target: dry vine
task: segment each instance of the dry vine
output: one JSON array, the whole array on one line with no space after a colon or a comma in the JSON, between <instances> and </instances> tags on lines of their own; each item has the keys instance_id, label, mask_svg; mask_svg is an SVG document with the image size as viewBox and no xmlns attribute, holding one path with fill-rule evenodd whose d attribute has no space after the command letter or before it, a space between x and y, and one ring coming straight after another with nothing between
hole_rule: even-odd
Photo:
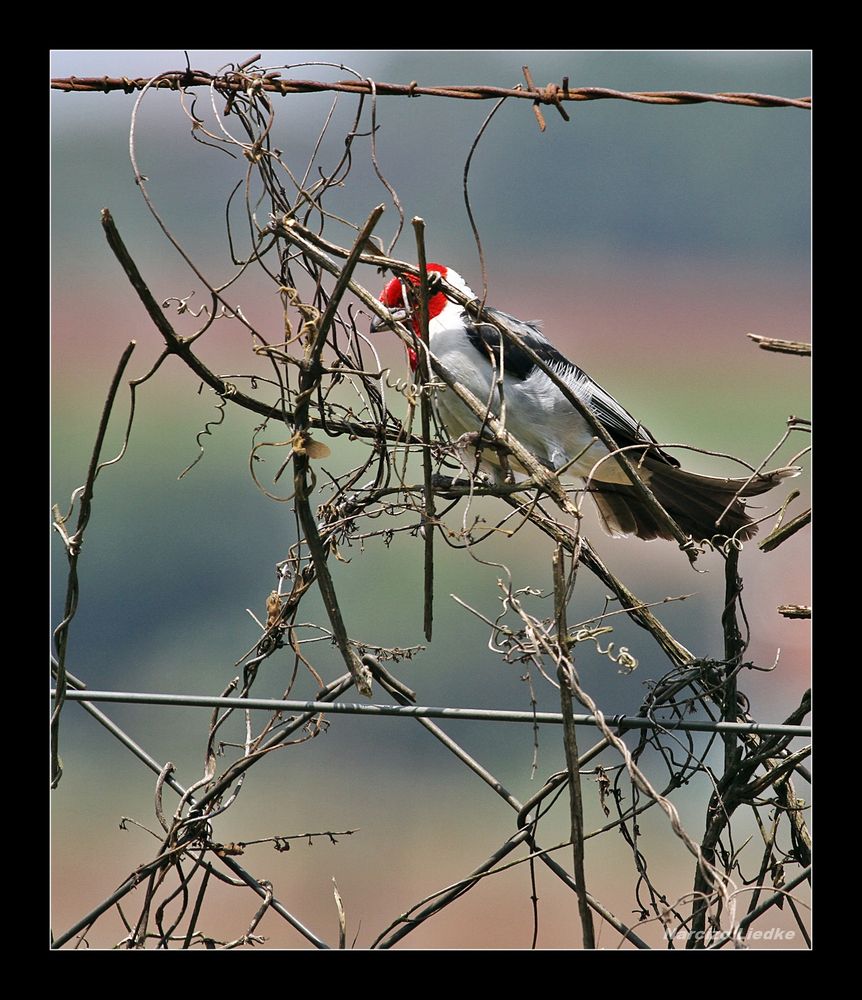
<instances>
[{"instance_id":1,"label":"dry vine","mask_svg":"<svg viewBox=\"0 0 862 1000\"><path fill-rule=\"evenodd\" d=\"M347 551L407 533L423 536L425 636L432 639L435 546L448 545L482 561L487 540L525 528L548 536L554 583L554 614L535 613L536 588L517 582L503 566L496 619L469 608L487 626L489 646L507 662L522 663L536 682L559 687L567 770L551 776L528 802L522 802L428 717L416 719L516 812L516 827L476 870L418 902L376 933L371 947L389 948L474 886L512 864L545 865L575 893L584 947L596 947L595 920L613 926L622 944L647 947L640 927L660 922L668 947L715 948L744 941L757 917L787 901L807 942L807 923L792 893L810 871L810 836L793 779L809 780L797 735L809 708L807 692L781 733L755 732L740 685L748 641L738 568L739 543L732 540L719 550L725 564L724 659L704 659L678 642L646 603L608 568L579 530L582 495L538 462L441 364L406 326L396 332L421 358L414 382L383 369L366 331L367 313L387 317L377 298L354 279L359 263L419 277L427 325L424 223L414 219L415 250L392 256L402 227L384 252L373 233L385 206L376 206L362 225L341 220L329 210L327 194L349 178L370 104L369 156L380 177L373 129L379 94L528 99L562 109L562 102L612 97L655 103L719 102L744 105L808 107L808 101L751 95L625 94L593 88L535 88L528 72L526 88L427 88L379 84L362 77L330 84L279 78L293 67L270 70L247 63L215 76L191 71L166 73L152 80L54 81L61 89L137 91L130 140L136 179L147 205L210 298L192 334L181 334L169 315L192 316L187 297L157 303L108 210L101 219L109 245L163 340L162 353L149 372L133 381L126 442L132 429L136 396L169 356L177 356L212 393L219 415L198 436L199 450L227 407L242 407L261 417L250 455L251 475L268 496L294 505L298 538L278 565L258 641L237 663L241 673L222 690L250 703L262 663L282 652L293 656L293 672L282 698L289 699L300 670L315 677L319 703L335 702L354 688L366 696L381 690L400 706L414 705L418 697L388 667L418 650L370 647L343 613L329 563ZM72 513L54 516L70 560L66 614L56 630L56 699L52 722L53 781L62 780L59 750L67 690L79 690L82 705L155 772L156 851L103 902L54 939L55 947L85 939L89 926L143 884L143 899L119 947L235 947L263 942L257 928L266 910L277 912L316 948L331 947L278 899L276 891L237 862L251 842L216 843L211 821L234 803L252 766L273 752L313 739L327 726L321 707L289 717L271 710L262 725L253 711L214 706L206 735L203 774L186 787L175 778L173 764L154 760L91 702L66 663L67 638L78 602L76 568L96 475L102 471L101 444L132 346L119 363L85 485L71 500L79 516L74 533L66 529ZM162 220L137 161L137 118L150 92L175 89L195 141L229 151L243 168L235 190L243 200L244 233L230 229L234 273L220 285L211 281ZM668 657L668 673L653 685L638 714L646 727L634 730L597 705L580 678L575 659L583 642L627 671L637 665L632 652L609 641L615 614L629 616ZM298 167L280 147L273 96L318 89L357 101L341 161L325 173L316 159L332 118L325 119L311 161ZM492 438L530 473L527 482L499 486L486 483L436 424L432 395L444 386L471 407ZM625 838L634 864L634 922L604 905L602 884L587 875L585 848L608 832ZM692 873L691 891L680 897L648 861L637 818L656 807ZM214 882L252 889L261 900L234 939L217 941L204 930L207 893ZM262 268L282 297L283 331L255 328L238 305L235 289L250 268ZM246 332L250 358L244 374L219 375L204 360L205 336L220 322L239 323ZM594 574L619 603L573 625L567 608L583 571ZM679 787L697 781L710 791L703 830L685 828L673 798ZM543 818L568 787L572 838L548 849L537 841ZM633 465L610 441L646 502L653 503L692 562L711 545L686 537L655 501ZM312 633L332 641L344 664L344 675L326 681L305 645ZM753 815L763 841L753 867L734 840L734 817L745 809ZM596 782L607 822L596 830L585 828L583 802L586 776ZM806 513L784 519L784 508L762 548L775 548L807 523ZM354 467L336 472L326 465L330 440L351 439ZM601 731L596 745L581 750L576 732L578 702ZM318 587L329 621L310 625L300 618L304 597ZM496 496L512 509L491 526L475 513L480 497ZM274 449L283 459L271 485L259 482L257 459ZM286 850L292 837L347 837L347 831L276 836L275 848ZM348 944L343 903L336 887L341 946ZM711 732L699 739L687 726L695 712ZM553 854L573 849L574 877ZM573 396L600 438L607 433ZM192 88L208 88L208 109ZM169 807L163 799L168 787L179 798ZM782 438L805 432L799 420Z\"/></svg>"}]
</instances>

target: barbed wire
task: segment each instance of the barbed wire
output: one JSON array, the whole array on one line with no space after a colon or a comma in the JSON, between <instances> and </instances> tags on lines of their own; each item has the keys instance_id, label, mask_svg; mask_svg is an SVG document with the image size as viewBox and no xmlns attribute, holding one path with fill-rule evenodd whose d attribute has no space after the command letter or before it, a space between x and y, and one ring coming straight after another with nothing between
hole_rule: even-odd
<instances>
[{"instance_id":1,"label":"barbed wire","mask_svg":"<svg viewBox=\"0 0 862 1000\"><path fill-rule=\"evenodd\" d=\"M551 83L542 88L515 88L481 85L422 86L416 81L404 84L365 80L349 80L332 82L297 79L280 79L277 71L257 73L251 70L214 75L195 70L164 73L155 78L103 77L73 77L51 79L51 90L84 93L121 91L128 94L150 87L172 90L212 87L223 93L265 92L283 95L329 92L382 97L397 96L410 98L424 96L468 100L497 100L503 97L559 106L563 102L577 102L599 100L618 100L655 105L673 106L712 103L760 108L788 108L811 109L811 97L792 98L758 93L706 93L691 91L623 91L599 87L570 87L568 77L564 77L561 84Z\"/></svg>"}]
</instances>

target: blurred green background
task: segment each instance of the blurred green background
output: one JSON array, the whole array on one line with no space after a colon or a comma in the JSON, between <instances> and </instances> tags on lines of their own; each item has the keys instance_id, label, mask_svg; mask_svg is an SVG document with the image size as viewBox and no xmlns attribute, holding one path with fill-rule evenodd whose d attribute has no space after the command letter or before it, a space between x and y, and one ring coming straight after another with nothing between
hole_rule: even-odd
<instances>
[{"instance_id":1,"label":"blurred green background","mask_svg":"<svg viewBox=\"0 0 862 1000\"><path fill-rule=\"evenodd\" d=\"M487 261L490 303L525 318L540 318L553 341L646 423L660 441L686 443L759 462L781 437L788 415L810 416L808 361L759 351L744 334L810 339L810 113L714 105L666 107L600 100L569 105L571 123L545 108L548 129L540 134L529 103L510 101L497 113L473 156L469 190ZM247 472L255 418L233 409L205 442L204 459L181 481L176 477L199 454L195 436L216 414L213 397L172 359L141 389L128 454L100 475L80 565L81 603L70 633L68 668L94 688L219 694L259 633L246 608L260 615L295 532L292 510L261 495ZM331 941L337 928L330 879L335 876L360 947L407 905L477 866L514 829L509 809L414 723L342 717L311 743L274 755L253 770L237 804L217 822L216 839L227 841L315 830L360 830L334 845L323 839L279 855L262 846L243 860L301 919ZM98 213L107 206L157 299L204 293L143 204L127 154L133 95L51 93L52 104L53 501L64 507L84 477L107 387L122 348L137 339L128 377L144 375L162 344L102 237ZM526 63L538 85L568 76L572 86L810 95L811 56L805 52L264 52L260 64L275 67L311 60L343 63L374 79L406 83L516 85ZM61 743L65 775L53 797L54 930L62 931L151 855L157 842L138 829L118 830L122 814L152 826L152 776L73 703L64 710ZM500 612L498 578L550 591L550 541L528 529L480 548L481 561L438 545L434 641L398 670L424 704L529 709L523 665L504 663L487 649L487 629L449 597L454 593L492 619ZM380 97L377 106L377 161L410 216L426 219L429 257L455 266L478 291L483 280L461 193L464 162L491 103ZM138 156L159 211L194 261L217 283L231 274L223 205L246 165L193 141L177 94L148 95L138 117ZM809 625L777 616L777 604L810 602L808 538L802 535L767 556L749 544L741 558L753 662L776 670L744 673L740 683L760 721L782 721L809 682ZM696 574L673 545L604 538L589 510L584 530L608 564L644 600L695 594L660 611L672 633L700 656L722 656L723 565L716 554L700 560ZM402 533L388 549L374 539L333 568L350 635L385 646L422 644L422 541ZM530 878L524 866L486 883L405 940L413 947L529 947L531 934ZM557 731L542 730L537 777L531 781L532 733L526 726L459 723L447 729L524 801L564 762ZM611 640L634 651L640 668L627 676L587 646L577 650L581 680L607 714L635 712L651 682L670 668L651 638L618 616ZM208 716L205 710L115 706L107 711L158 759L173 761L187 786L201 774ZM51 76L145 76L186 66L181 51L55 51ZM590 841L587 858L591 890L625 920L633 908L633 859L616 833ZM276 98L277 144L300 175L333 101L329 94ZM367 137L355 139L353 172L327 207L357 224L388 194L369 163ZM692 867L659 817L647 814L642 845L669 896L691 888ZM580 941L575 899L540 874L540 947L576 947ZM272 284L250 275L236 298L253 322L280 339L280 304ZM223 374L250 370L248 341L226 324L200 353ZM206 928L227 938L241 933L256 904L245 891L224 889L225 905ZM336 164L356 108L350 97L339 101L321 156L325 170ZM573 622L599 612L605 590L581 570L569 615ZM276 697L286 685L292 661L284 654L267 660L254 694ZM707 789L693 787L677 799L684 823L699 838ZM360 462L364 444L339 441L326 465L336 474ZM213 72L250 52L191 51L190 66ZM305 942L270 915L260 928L274 946L297 947ZM58 539L53 578L53 622L61 618L66 561ZM124 934L112 915L95 925L90 944L107 947ZM113 455L122 443L127 398L120 396L104 455ZM343 671L335 651L320 643L313 661L328 681ZM536 675L531 678L540 710L557 711L558 693ZM343 79L345 70L313 66L283 72L284 77ZM564 808L539 834L545 844L566 838ZM401 351L381 336L382 362L403 373ZM733 469L694 454L685 466L719 475ZM603 821L596 793L588 789L587 829ZM377 232L388 242L397 225L391 203ZM303 604L302 621L324 620L312 594ZM805 444L798 435L772 462L779 465ZM367 267L356 277L376 292L381 278ZM407 232L394 255L413 258L412 234ZM606 927L599 944L616 948L619 937ZM297 694L311 697L314 683L301 677ZM360 131L371 127L367 102ZM791 484L807 492L807 475Z\"/></svg>"}]
</instances>

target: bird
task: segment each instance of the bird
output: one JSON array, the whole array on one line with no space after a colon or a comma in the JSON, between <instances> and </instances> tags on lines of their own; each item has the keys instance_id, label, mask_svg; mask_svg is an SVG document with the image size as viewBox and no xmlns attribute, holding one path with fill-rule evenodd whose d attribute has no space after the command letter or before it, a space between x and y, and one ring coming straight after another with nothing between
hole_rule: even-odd
<instances>
[{"instance_id":1,"label":"bird","mask_svg":"<svg viewBox=\"0 0 862 1000\"><path fill-rule=\"evenodd\" d=\"M503 412L505 427L545 468L584 480L598 510L601 526L607 534L616 537L633 535L644 540L675 538L670 527L643 499L620 464L561 389L522 347L502 335L496 325L476 319L464 306L447 297L443 280L472 300L479 300L459 273L443 264L428 263L429 350L456 382L470 390L497 418ZM732 537L747 542L757 531L757 522L748 514L744 498L761 495L801 470L793 466L740 479L711 477L683 470L678 460L662 448L651 432L587 374L552 345L537 322L520 320L496 309L485 307L484 314L515 331L522 341L591 412L630 459L638 475L685 534L698 541ZM420 337L418 278L408 274L390 279L379 298L391 319L373 319L371 329L373 333L395 322L410 322L416 337ZM451 390L436 391L435 406L439 420L455 443L481 444L482 421ZM486 447L482 457L501 470L508 468L508 460ZM414 372L419 364L415 349L407 347L409 363ZM502 366L504 410L500 408L499 371Z\"/></svg>"}]
</instances>

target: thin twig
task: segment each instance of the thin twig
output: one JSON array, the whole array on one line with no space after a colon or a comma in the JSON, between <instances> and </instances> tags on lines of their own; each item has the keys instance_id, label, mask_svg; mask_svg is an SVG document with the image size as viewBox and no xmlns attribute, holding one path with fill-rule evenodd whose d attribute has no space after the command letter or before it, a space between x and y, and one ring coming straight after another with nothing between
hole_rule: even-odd
<instances>
[{"instance_id":1,"label":"thin twig","mask_svg":"<svg viewBox=\"0 0 862 1000\"><path fill-rule=\"evenodd\" d=\"M74 533L69 536L64 529L64 519L57 517L55 526L63 538L67 551L69 566L63 619L53 632L57 653L57 694L50 725L51 753L51 788L57 787L62 775L62 765L59 754L59 724L67 687L65 666L70 624L76 612L79 599L79 588L77 567L85 530L90 518L95 480L99 472L101 452L117 392L124 372L137 343L133 339L122 353L109 388L102 412L86 478L80 490L78 516Z\"/></svg>"},{"instance_id":2,"label":"thin twig","mask_svg":"<svg viewBox=\"0 0 862 1000\"><path fill-rule=\"evenodd\" d=\"M812 511L810 507L785 524L781 525L775 529L757 545L764 552L771 551L781 544L802 528L811 523Z\"/></svg>"}]
</instances>

